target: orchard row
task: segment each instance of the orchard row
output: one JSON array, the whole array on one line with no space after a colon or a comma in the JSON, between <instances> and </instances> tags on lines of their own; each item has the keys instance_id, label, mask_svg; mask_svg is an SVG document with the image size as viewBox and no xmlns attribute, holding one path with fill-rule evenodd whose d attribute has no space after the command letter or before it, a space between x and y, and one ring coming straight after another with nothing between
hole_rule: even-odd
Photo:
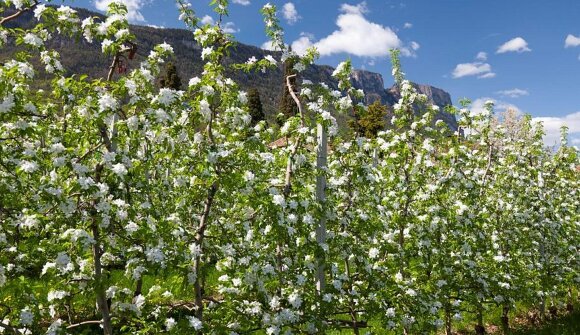
<instances>
[{"instance_id":1,"label":"orchard row","mask_svg":"<svg viewBox=\"0 0 580 335\"><path fill-rule=\"evenodd\" d=\"M387 334L451 333L455 325L473 323L480 334L492 310L501 309L503 326L507 330L516 305L537 308L543 315L548 307L575 302L580 280L580 160L577 150L567 145L565 129L557 152L544 148L542 127L527 117L494 114L492 102L482 114L471 113L467 104L446 109L458 118L458 131L433 118L439 111L402 76L396 50L392 54L393 74L402 94L385 129L368 138L355 134L339 137L335 116L340 112L356 118L367 110L360 102L365 93L350 86L351 63L340 63L333 75L339 83L338 90L302 79L301 71L316 59L316 49L301 57L286 49L274 5L262 7L267 34L281 53L235 66L239 71L267 71L290 59L295 65L286 82L298 112L278 129L262 121L252 127L245 93L227 76L223 59L234 41L216 25L202 25L190 4L178 1L182 18L202 50L203 75L191 79L185 91L157 87L156 79L173 50L168 44L157 45L141 63L126 74L114 74L120 62L134 55L135 46L123 4L111 3L107 17L80 19L72 8L46 6L34 0L4 1L1 5L0 44L17 43L24 50L2 64L0 74L0 333L15 333L192 334L317 334L347 329L354 333ZM45 45L57 36L81 38L99 44L112 61L107 78L99 79L67 75L56 52ZM9 23L29 10L37 22L29 29L13 28ZM219 17L228 15L226 0L210 2ZM39 74L51 78L50 90L37 90Z\"/></svg>"}]
</instances>

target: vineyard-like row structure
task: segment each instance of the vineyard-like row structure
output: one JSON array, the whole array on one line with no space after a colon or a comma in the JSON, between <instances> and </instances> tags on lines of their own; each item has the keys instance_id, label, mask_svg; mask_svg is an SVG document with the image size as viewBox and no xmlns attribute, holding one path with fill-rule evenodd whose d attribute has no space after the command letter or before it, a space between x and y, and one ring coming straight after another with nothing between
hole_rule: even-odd
<instances>
[{"instance_id":1,"label":"vineyard-like row structure","mask_svg":"<svg viewBox=\"0 0 580 335\"><path fill-rule=\"evenodd\" d=\"M279 132L262 121L251 127L246 94L224 74L223 58L234 41L219 25L202 25L189 4L179 0L180 15L203 50L204 74L190 80L186 91L156 87L156 80L173 47L159 44L138 67L130 63L135 50L125 6L112 2L106 19L88 18L81 21L72 8L47 6L34 0L4 0L0 5L0 44L17 43L26 49L0 65L0 333L13 334L268 334L329 333L346 329L356 334L420 334L452 331L457 322L472 321L478 334L482 334L490 310L501 310L506 332L516 306L538 309L543 317L547 308L576 303L580 274L580 160L577 150L567 145L565 128L557 153L544 148L542 127L527 117L510 122L497 122L491 102L479 115L469 111L468 104L448 110L456 115L461 129L454 133L442 122L431 121L437 110L402 77L396 51L392 54L394 76L403 96L394 109L390 129L372 138L336 138L335 113L356 113L366 107L356 103L363 93L350 87L350 62L341 63L333 74L340 82L340 91L332 91L325 84L286 80L299 113L289 118ZM101 45L103 52L112 58L108 77L92 81L83 75L65 76L57 53L44 44L59 35L76 36ZM297 75L317 57L314 49L301 58L286 49L274 6L267 4L262 8L268 37L283 53L281 58L252 59L236 67L241 71L265 71L291 57ZM39 21L30 29L7 28L10 21L28 10ZM51 77L51 91L30 90L39 71ZM211 5L220 18L227 16L227 0L212 0ZM273 147L268 144L283 136L287 145ZM123 72L128 63L136 69Z\"/></svg>"}]
</instances>

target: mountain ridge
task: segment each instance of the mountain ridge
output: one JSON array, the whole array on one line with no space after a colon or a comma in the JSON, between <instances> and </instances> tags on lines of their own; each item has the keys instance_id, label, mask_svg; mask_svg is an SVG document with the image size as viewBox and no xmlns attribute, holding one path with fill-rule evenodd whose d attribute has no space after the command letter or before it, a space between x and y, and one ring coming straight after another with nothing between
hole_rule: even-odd
<instances>
[{"instance_id":1,"label":"mountain ridge","mask_svg":"<svg viewBox=\"0 0 580 335\"><path fill-rule=\"evenodd\" d=\"M174 58L170 60L176 65L179 75L185 84L192 77L201 75L203 64L201 60L201 48L195 43L191 31L185 29L163 28L135 25L131 25L131 32L136 36L137 52L136 60L128 64L128 68L138 65L140 60L144 59L155 45L166 42L174 48ZM63 65L71 74L86 74L95 78L106 76L110 60L101 53L100 44L90 44L82 40L75 41L59 37L50 41L48 45L60 52ZM283 67L280 63L278 67L263 73L259 72L251 73L229 70L225 74L240 84L241 88L245 90L254 87L259 91L267 119L274 122L283 88ZM351 79L353 86L365 92L365 103L369 104L377 100L392 107L399 97L396 87L386 88L381 74L364 70L354 70ZM435 118L446 122L452 130L457 130L457 123L454 116L443 111L445 106L452 104L450 94L443 90L429 85L414 84L419 93L427 95L429 102L442 108ZM268 55L280 56L280 52L265 50L254 46L236 42L229 56L225 58L225 65L244 63L253 56L260 59ZM334 68L328 65L309 65L300 75L303 79L307 79L315 83L325 83L336 90L337 82L332 76ZM30 27L35 19L31 13L26 13L10 24L16 27ZM75 8L81 18L92 16L104 17L103 15L83 8ZM0 61L9 57L17 48L13 46L5 46L0 52ZM337 116L339 123L343 125L347 122L348 116Z\"/></svg>"}]
</instances>

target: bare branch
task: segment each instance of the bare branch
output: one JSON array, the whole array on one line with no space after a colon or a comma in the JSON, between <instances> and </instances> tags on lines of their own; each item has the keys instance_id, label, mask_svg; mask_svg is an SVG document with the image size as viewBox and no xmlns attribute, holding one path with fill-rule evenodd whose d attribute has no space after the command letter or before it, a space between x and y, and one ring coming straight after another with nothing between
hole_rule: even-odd
<instances>
[{"instance_id":1,"label":"bare branch","mask_svg":"<svg viewBox=\"0 0 580 335\"><path fill-rule=\"evenodd\" d=\"M301 141L300 137L298 137L295 142L291 149L291 151L287 161L287 164L285 176L285 183L283 193L286 198L288 196L291 189L292 163L292 161L300 145ZM305 121L301 103L294 91L290 80L298 75L295 74L287 76L286 80L286 84L289 91L292 97L298 108L302 127L306 126L305 125Z\"/></svg>"},{"instance_id":2,"label":"bare branch","mask_svg":"<svg viewBox=\"0 0 580 335\"><path fill-rule=\"evenodd\" d=\"M291 151L289 156L287 162L285 177L285 181L283 193L286 198L289 194L291 189L291 178L293 170L292 169L292 162L295 155L301 142L301 140L299 136L296 140L296 141L292 147L291 146Z\"/></svg>"},{"instance_id":3,"label":"bare branch","mask_svg":"<svg viewBox=\"0 0 580 335\"><path fill-rule=\"evenodd\" d=\"M487 163L486 170L485 170L483 178L481 188L482 186L482 192L484 192L484 188L486 184L487 178L488 177L492 162L492 153L493 146L490 144L488 152Z\"/></svg>"},{"instance_id":4,"label":"bare branch","mask_svg":"<svg viewBox=\"0 0 580 335\"><path fill-rule=\"evenodd\" d=\"M286 81L287 87L290 93L298 108L300 116L301 122L301 126L304 127L305 125L305 121L301 103L299 99L293 89L290 79L291 79L297 76L296 74L292 74L292 75L287 76Z\"/></svg>"},{"instance_id":5,"label":"bare branch","mask_svg":"<svg viewBox=\"0 0 580 335\"><path fill-rule=\"evenodd\" d=\"M17 12L9 16L5 17L0 20L0 26L2 26L6 23L12 20L17 18L26 12L31 10L36 7L39 3L39 2L35 0L33 4L28 7L26 7L17 11Z\"/></svg>"},{"instance_id":6,"label":"bare branch","mask_svg":"<svg viewBox=\"0 0 580 335\"><path fill-rule=\"evenodd\" d=\"M96 324L100 325L103 321L104 320L92 320L88 321L85 321L78 323L67 326L67 329L71 329L76 327L91 324Z\"/></svg>"},{"instance_id":7,"label":"bare branch","mask_svg":"<svg viewBox=\"0 0 580 335\"><path fill-rule=\"evenodd\" d=\"M20 333L17 328L11 326L0 322L0 328L6 329L14 333L15 334L20 334Z\"/></svg>"}]
</instances>

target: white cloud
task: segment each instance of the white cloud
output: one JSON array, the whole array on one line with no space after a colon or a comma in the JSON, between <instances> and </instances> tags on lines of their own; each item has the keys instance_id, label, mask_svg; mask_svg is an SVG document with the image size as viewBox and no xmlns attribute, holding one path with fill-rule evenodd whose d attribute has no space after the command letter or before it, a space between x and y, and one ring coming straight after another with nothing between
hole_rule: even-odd
<instances>
[{"instance_id":1,"label":"white cloud","mask_svg":"<svg viewBox=\"0 0 580 335\"><path fill-rule=\"evenodd\" d=\"M314 44L322 56L326 56L339 53L345 53L363 57L383 57L389 54L390 49L396 48L401 49L402 54L406 56L414 56L413 50L405 47L394 31L389 28L369 21L365 18L364 14L368 12L366 1L356 5L343 4L340 8L341 13L337 18L336 23L339 29L335 31L328 36L323 38Z\"/></svg>"},{"instance_id":2,"label":"white cloud","mask_svg":"<svg viewBox=\"0 0 580 335\"><path fill-rule=\"evenodd\" d=\"M496 53L501 54L501 53L512 52L522 53L523 52L530 52L531 50L532 49L528 48L528 44L524 39L520 37L516 37L508 41L499 47Z\"/></svg>"},{"instance_id":3,"label":"white cloud","mask_svg":"<svg viewBox=\"0 0 580 335\"><path fill-rule=\"evenodd\" d=\"M224 33L231 34L239 32L239 31L240 30L235 27L235 23L231 22L227 22L221 26ZM209 15L205 15L200 21L203 25L210 24L210 25L214 25L215 24L215 20L210 16Z\"/></svg>"},{"instance_id":4,"label":"white cloud","mask_svg":"<svg viewBox=\"0 0 580 335\"><path fill-rule=\"evenodd\" d=\"M239 32L240 30L235 27L235 23L231 22L226 22L222 29L224 33L231 34Z\"/></svg>"},{"instance_id":5,"label":"white cloud","mask_svg":"<svg viewBox=\"0 0 580 335\"><path fill-rule=\"evenodd\" d=\"M205 15L201 20L200 22L204 25L208 24L212 25L214 24L214 20L211 16L207 15Z\"/></svg>"},{"instance_id":6,"label":"white cloud","mask_svg":"<svg viewBox=\"0 0 580 335\"><path fill-rule=\"evenodd\" d=\"M365 0L357 5L342 4L340 10L348 14L356 14L361 15L369 12L369 11Z\"/></svg>"},{"instance_id":7,"label":"white cloud","mask_svg":"<svg viewBox=\"0 0 580 335\"><path fill-rule=\"evenodd\" d=\"M569 128L568 131L569 144L576 145L580 144L580 111L560 117L536 117L532 118L532 122L537 123L541 122L545 133L544 140L544 144L548 146L558 145L560 138L560 129L564 124ZM473 114L477 114L481 113L485 110L484 106L487 101L492 101L494 104L494 113L499 113L504 112L508 109L514 110L519 114L525 114L517 105L487 97L482 97L472 102L470 110Z\"/></svg>"},{"instance_id":8,"label":"white cloud","mask_svg":"<svg viewBox=\"0 0 580 335\"><path fill-rule=\"evenodd\" d=\"M497 94L498 94L505 97L516 98L529 95L529 92L526 90L521 89L517 88L514 88L514 89L498 91Z\"/></svg>"},{"instance_id":9,"label":"white cloud","mask_svg":"<svg viewBox=\"0 0 580 335\"><path fill-rule=\"evenodd\" d=\"M127 7L128 13L127 19L131 22L135 23L140 22L146 22L146 21L141 11L142 8L146 2L146 0L123 0L119 2L122 2ZM107 10L109 4L116 1L118 2L120 0L95 0L94 4L97 10L103 11Z\"/></svg>"},{"instance_id":10,"label":"white cloud","mask_svg":"<svg viewBox=\"0 0 580 335\"><path fill-rule=\"evenodd\" d=\"M419 49L420 48L420 44L414 41L413 40L410 44L411 49L415 51Z\"/></svg>"},{"instance_id":11,"label":"white cloud","mask_svg":"<svg viewBox=\"0 0 580 335\"><path fill-rule=\"evenodd\" d=\"M486 102L490 101L494 103L493 109L495 114L504 112L509 109L514 110L519 114L523 114L522 110L517 106L504 101L498 100L492 98L486 97L482 97L473 101L471 105L470 110L472 114L480 114L485 111L485 106Z\"/></svg>"},{"instance_id":12,"label":"white cloud","mask_svg":"<svg viewBox=\"0 0 580 335\"><path fill-rule=\"evenodd\" d=\"M304 55L307 49L313 45L312 38L314 37L310 34L309 34L302 32L301 37L294 41L291 45L293 51L295 52L299 55Z\"/></svg>"},{"instance_id":13,"label":"white cloud","mask_svg":"<svg viewBox=\"0 0 580 335\"><path fill-rule=\"evenodd\" d=\"M262 44L260 47L261 49L266 50L273 51L275 50L274 46L273 46L271 41L267 41L263 43Z\"/></svg>"},{"instance_id":14,"label":"white cloud","mask_svg":"<svg viewBox=\"0 0 580 335\"><path fill-rule=\"evenodd\" d=\"M570 128L568 130L570 144L580 144L580 111L559 117L536 117L532 119L535 122L542 122L545 132L544 143L549 146L559 144L561 126L565 125Z\"/></svg>"},{"instance_id":15,"label":"white cloud","mask_svg":"<svg viewBox=\"0 0 580 335\"><path fill-rule=\"evenodd\" d=\"M487 53L485 52L479 52L476 56L476 60L482 61L486 61L487 59Z\"/></svg>"},{"instance_id":16,"label":"white cloud","mask_svg":"<svg viewBox=\"0 0 580 335\"><path fill-rule=\"evenodd\" d=\"M408 22L405 22L403 28L405 29L409 29L413 27L413 24Z\"/></svg>"},{"instance_id":17,"label":"white cloud","mask_svg":"<svg viewBox=\"0 0 580 335\"><path fill-rule=\"evenodd\" d=\"M235 4L239 4L245 6L249 5L251 4L250 0L233 0L232 2Z\"/></svg>"},{"instance_id":18,"label":"white cloud","mask_svg":"<svg viewBox=\"0 0 580 335\"><path fill-rule=\"evenodd\" d=\"M270 51L282 51L278 48L274 46L273 46L271 41L267 41L263 43L262 44L260 47L262 49Z\"/></svg>"},{"instance_id":19,"label":"white cloud","mask_svg":"<svg viewBox=\"0 0 580 335\"><path fill-rule=\"evenodd\" d=\"M565 48L571 47L575 47L580 46L580 37L577 37L571 34L568 34L565 40Z\"/></svg>"},{"instance_id":20,"label":"white cloud","mask_svg":"<svg viewBox=\"0 0 580 335\"><path fill-rule=\"evenodd\" d=\"M285 19L286 19L287 23L291 25L295 23L301 18L298 13L295 6L292 2L287 2L289 3L284 4L282 8L282 14Z\"/></svg>"},{"instance_id":21,"label":"white cloud","mask_svg":"<svg viewBox=\"0 0 580 335\"><path fill-rule=\"evenodd\" d=\"M478 79L485 79L494 78L496 75L497 74L493 72L490 72L483 74L479 76L478 75Z\"/></svg>"},{"instance_id":22,"label":"white cloud","mask_svg":"<svg viewBox=\"0 0 580 335\"><path fill-rule=\"evenodd\" d=\"M455 68L452 73L453 78L459 78L467 76L477 76L481 79L495 77L495 73L492 72L490 64L486 63L478 62L471 63L464 63L458 64Z\"/></svg>"}]
</instances>

